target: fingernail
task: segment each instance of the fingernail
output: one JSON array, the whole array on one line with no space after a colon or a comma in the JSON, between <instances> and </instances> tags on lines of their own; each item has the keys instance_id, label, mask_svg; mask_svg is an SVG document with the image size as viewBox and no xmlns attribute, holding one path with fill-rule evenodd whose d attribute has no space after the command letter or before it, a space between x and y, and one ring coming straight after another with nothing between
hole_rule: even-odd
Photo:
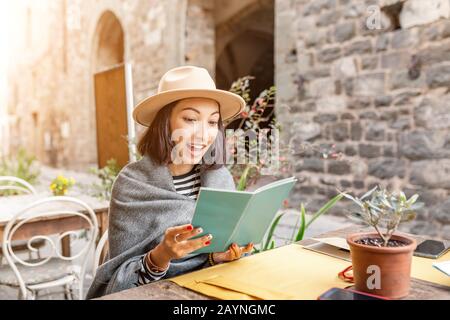
<instances>
[{"instance_id":1,"label":"fingernail","mask_svg":"<svg viewBox=\"0 0 450 320\"><path fill-rule=\"evenodd\" d=\"M190 224L186 229L189 231L193 229L193 228Z\"/></svg>"},{"instance_id":2,"label":"fingernail","mask_svg":"<svg viewBox=\"0 0 450 320\"><path fill-rule=\"evenodd\" d=\"M206 241L205 244L205 245L209 245L211 242L210 241Z\"/></svg>"}]
</instances>

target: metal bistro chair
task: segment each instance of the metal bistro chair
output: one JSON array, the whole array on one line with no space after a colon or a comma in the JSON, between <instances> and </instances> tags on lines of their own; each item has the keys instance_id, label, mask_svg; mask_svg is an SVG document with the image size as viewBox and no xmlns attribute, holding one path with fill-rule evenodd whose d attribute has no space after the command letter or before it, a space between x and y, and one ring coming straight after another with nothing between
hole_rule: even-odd
<instances>
[{"instance_id":1,"label":"metal bistro chair","mask_svg":"<svg viewBox=\"0 0 450 320\"><path fill-rule=\"evenodd\" d=\"M4 191L10 190L19 191L27 194L31 194L35 195L37 193L34 187L29 183L23 179L12 176L0 176L0 182L2 185L0 185L0 190L6 190ZM31 251L29 251L25 241L14 241L13 244L14 251L28 251L30 260L32 258ZM40 258L40 251L39 249L45 245L45 240L35 241L34 246L37 250L36 253L38 258ZM3 261L2 254L2 250L0 247L0 266ZM3 185L3 183L8 183L6 184ZM13 183L15 184L8 184Z\"/></svg>"},{"instance_id":2,"label":"metal bistro chair","mask_svg":"<svg viewBox=\"0 0 450 320\"><path fill-rule=\"evenodd\" d=\"M3 182L10 183L14 183L22 185L23 186L11 185L0 185L0 190L14 190L23 192L29 194L36 194L36 191L33 186L26 181L22 179L12 176L0 176L0 182L5 183Z\"/></svg>"},{"instance_id":3,"label":"metal bistro chair","mask_svg":"<svg viewBox=\"0 0 450 320\"><path fill-rule=\"evenodd\" d=\"M95 276L96 271L99 266L103 263L107 255L108 248L107 243L108 245L108 231L107 229L101 237L97 245L94 256L93 271L93 276ZM105 247L106 244L106 249L105 253L103 257L103 261L101 261L102 257L102 253Z\"/></svg>"},{"instance_id":4,"label":"metal bistro chair","mask_svg":"<svg viewBox=\"0 0 450 320\"><path fill-rule=\"evenodd\" d=\"M84 202L75 198L63 196L57 196L36 201L16 213L6 226L4 231L2 247L8 266L0 267L0 284L19 288L19 299L35 299L39 290L62 286L65 288L65 296L72 298L72 289L74 284L78 284L78 298L83 300L83 285L89 253L92 252L98 233L98 223L94 211ZM59 234L56 243L48 236L36 235L28 239L28 248L34 252L33 241L43 239L51 246L52 252L47 258L24 261L15 254L12 245L12 238L20 227L31 220L42 217L48 217L54 215L61 215L77 217L85 220L88 225L88 243L75 255L66 258L59 252L57 244L66 236L76 234L75 229ZM31 210L43 205L56 202L75 205L84 209L87 214L72 210L61 209L50 211L31 212ZM72 263L74 259L79 259L81 265L77 266Z\"/></svg>"}]
</instances>

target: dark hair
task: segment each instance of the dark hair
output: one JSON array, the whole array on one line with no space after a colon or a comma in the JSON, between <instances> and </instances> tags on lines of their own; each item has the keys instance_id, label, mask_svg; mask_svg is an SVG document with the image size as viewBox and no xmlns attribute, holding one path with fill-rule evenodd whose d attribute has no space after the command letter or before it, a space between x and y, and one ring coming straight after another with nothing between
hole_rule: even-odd
<instances>
[{"instance_id":1,"label":"dark hair","mask_svg":"<svg viewBox=\"0 0 450 320\"><path fill-rule=\"evenodd\" d=\"M156 163L160 165L166 165L171 163L171 154L172 150L175 146L175 142L171 140L170 119L172 111L178 101L178 100L167 105L159 111L149 127L140 138L137 147L139 152L142 156L147 155ZM224 165L226 160L225 143L225 136L224 129L221 117L219 114L218 129L218 133L216 139L205 154L201 161L200 166L201 171L220 168ZM210 154L212 159L203 159Z\"/></svg>"}]
</instances>

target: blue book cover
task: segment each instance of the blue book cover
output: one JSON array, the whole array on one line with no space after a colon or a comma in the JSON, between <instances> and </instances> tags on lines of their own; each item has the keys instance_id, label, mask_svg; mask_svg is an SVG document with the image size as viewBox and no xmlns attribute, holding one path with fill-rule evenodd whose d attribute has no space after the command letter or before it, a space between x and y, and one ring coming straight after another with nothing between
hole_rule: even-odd
<instances>
[{"instance_id":1,"label":"blue book cover","mask_svg":"<svg viewBox=\"0 0 450 320\"><path fill-rule=\"evenodd\" d=\"M213 235L210 245L195 251L195 254L199 253L220 252L228 250L229 246L234 242L241 246L246 245L251 242L255 244L261 243L265 234L282 204L289 194L296 181L295 176L270 183L253 191L235 191L201 187L196 204L192 225L195 227L202 227L204 232L199 237L209 233Z\"/></svg>"}]
</instances>

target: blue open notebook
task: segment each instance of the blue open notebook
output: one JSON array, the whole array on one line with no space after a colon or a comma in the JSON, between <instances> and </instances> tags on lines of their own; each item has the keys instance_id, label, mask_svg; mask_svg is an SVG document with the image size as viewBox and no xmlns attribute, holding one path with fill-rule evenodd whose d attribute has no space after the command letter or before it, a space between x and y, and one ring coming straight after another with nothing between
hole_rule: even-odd
<instances>
[{"instance_id":1,"label":"blue open notebook","mask_svg":"<svg viewBox=\"0 0 450 320\"><path fill-rule=\"evenodd\" d=\"M295 176L270 183L253 191L237 191L223 190L211 188L201 187L196 204L192 225L195 227L202 227L204 231L200 236L210 233L213 237L209 246L199 249L194 253L221 252L226 251L233 242L243 246L251 242L258 244L262 241L265 234L276 214L282 205L283 201L288 197L289 193L296 181Z\"/></svg>"}]
</instances>

